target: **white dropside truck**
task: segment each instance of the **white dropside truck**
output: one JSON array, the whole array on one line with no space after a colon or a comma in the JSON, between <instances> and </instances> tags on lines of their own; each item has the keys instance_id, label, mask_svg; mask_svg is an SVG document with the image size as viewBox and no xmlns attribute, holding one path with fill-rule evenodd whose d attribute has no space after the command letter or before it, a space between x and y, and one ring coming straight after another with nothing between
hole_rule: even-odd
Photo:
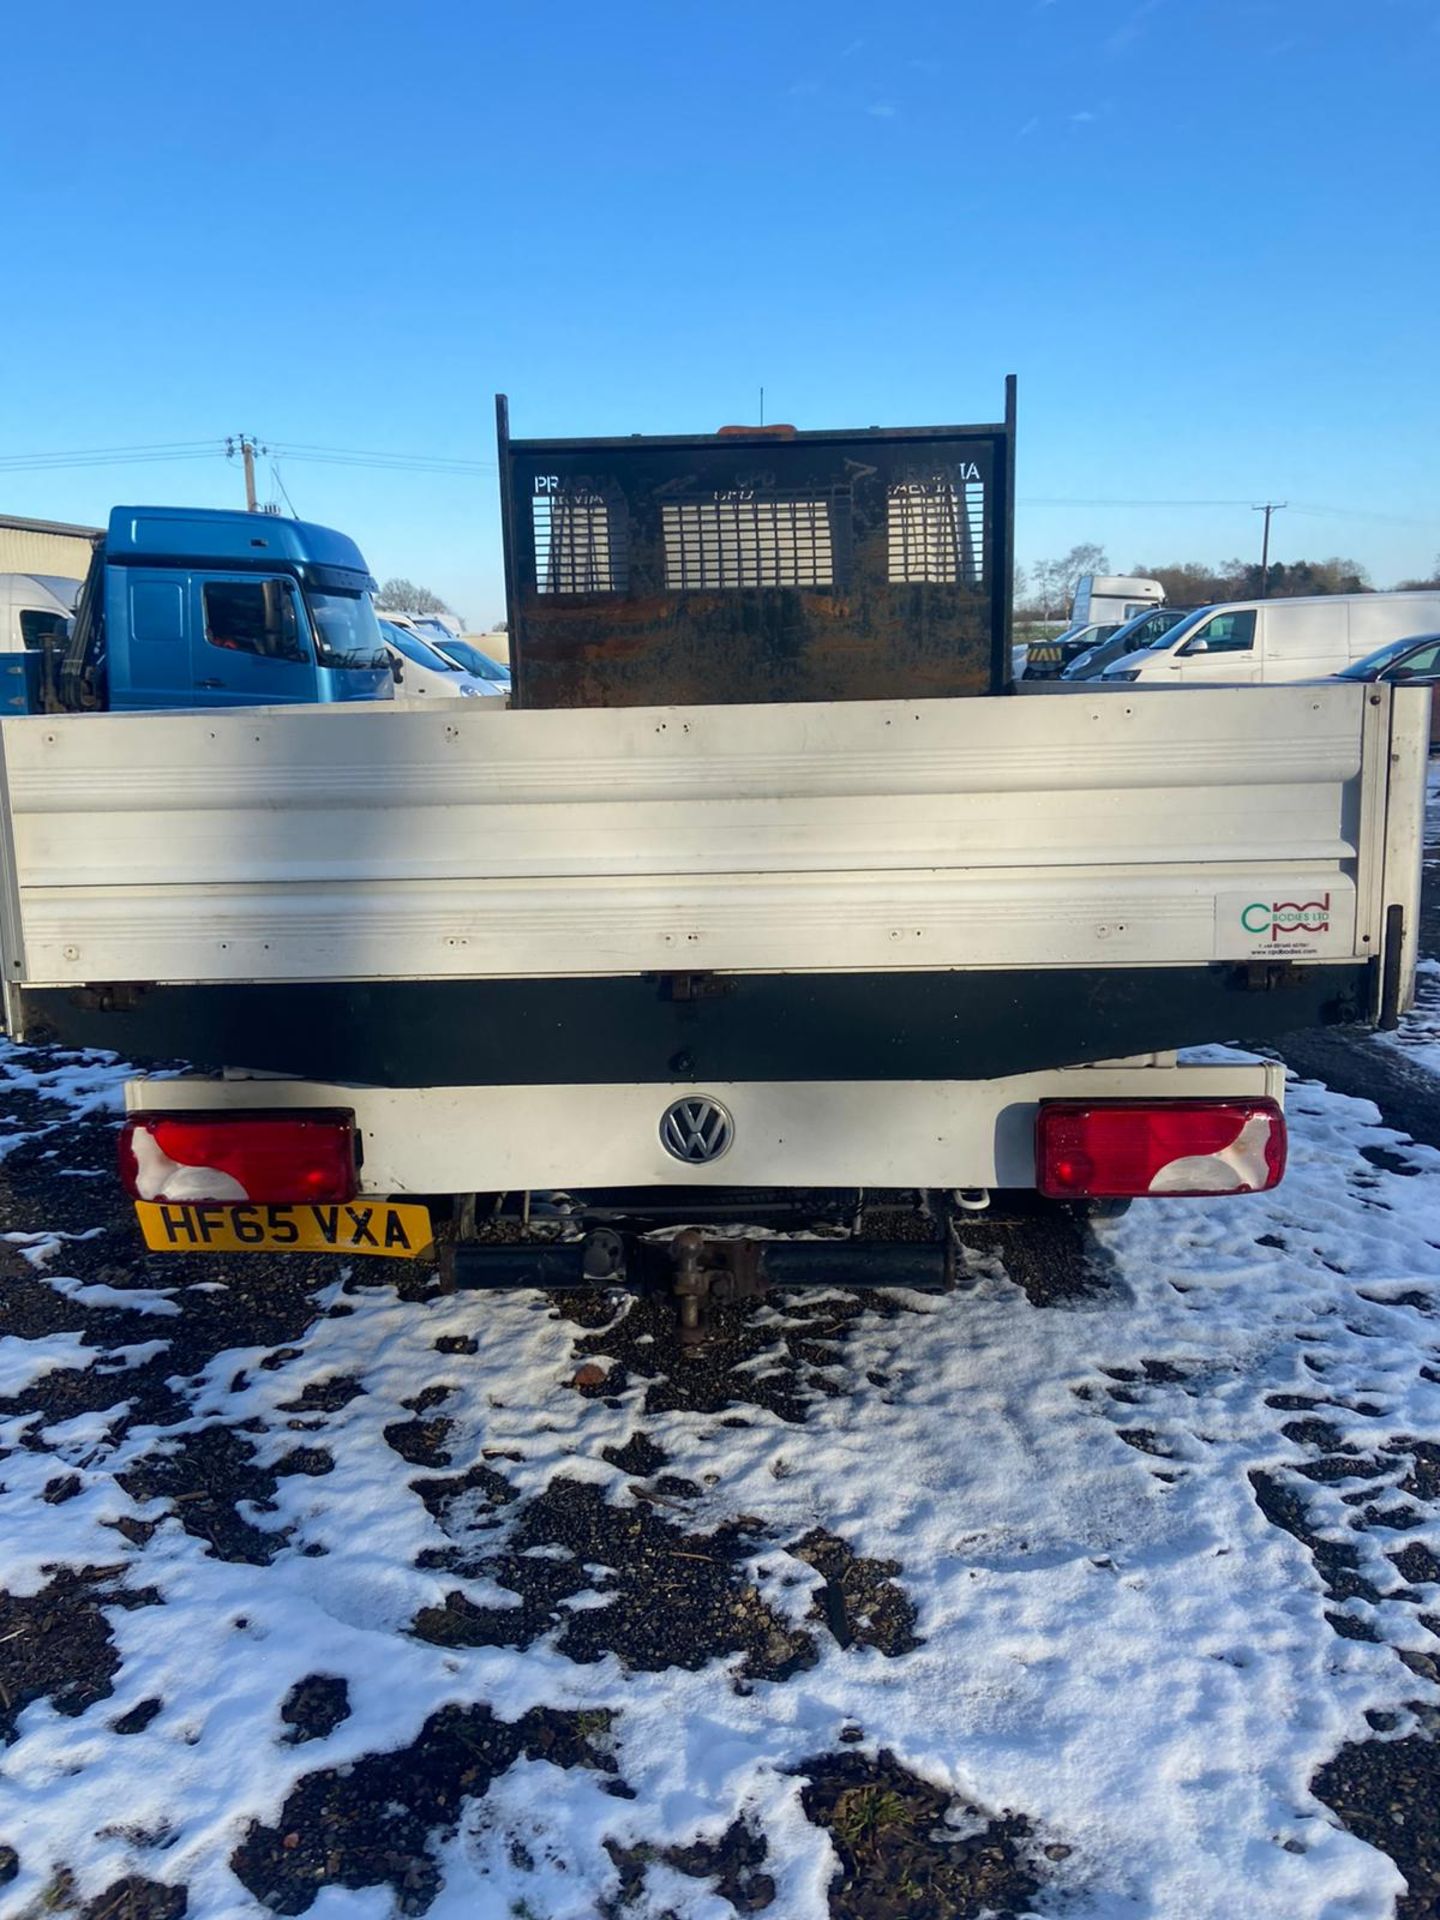
<instances>
[{"instance_id":1,"label":"white dropside truck","mask_svg":"<svg viewBox=\"0 0 1440 1920\"><path fill-rule=\"evenodd\" d=\"M1284 1173L1283 1070L1267 1060L1177 1065L1176 1049L1220 1039L1260 1043L1305 1025L1392 1022L1411 994L1429 694L1359 683L1008 699L1004 591L1008 562L1007 425L866 446L878 494L855 488L844 519L824 463L863 435L649 442L581 443L570 493L558 444L503 441L517 702L32 717L0 721L0 944L10 1033L195 1065L190 1075L130 1084L120 1160L149 1247L165 1252L309 1249L412 1256L436 1248L449 1283L474 1286L674 1285L690 1325L704 1302L776 1283L944 1282L965 1212L1018 1189L1073 1203L1264 1190ZM958 435L991 436L968 513L985 531L967 567L947 486ZM896 579L896 488L930 577ZM645 508L655 490L688 514L693 563ZM974 697L965 622L980 636L991 697ZM740 636L723 662L710 652L721 619ZM553 585L584 559L584 593Z\"/></svg>"}]
</instances>

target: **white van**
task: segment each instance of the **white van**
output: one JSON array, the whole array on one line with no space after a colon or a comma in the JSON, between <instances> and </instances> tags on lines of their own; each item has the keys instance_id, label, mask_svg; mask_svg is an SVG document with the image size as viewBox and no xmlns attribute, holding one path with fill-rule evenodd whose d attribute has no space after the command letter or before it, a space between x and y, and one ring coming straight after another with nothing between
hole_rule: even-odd
<instances>
[{"instance_id":1,"label":"white van","mask_svg":"<svg viewBox=\"0 0 1440 1920\"><path fill-rule=\"evenodd\" d=\"M80 580L60 576L0 573L0 652L42 651L47 636L63 639L81 586Z\"/></svg>"},{"instance_id":2,"label":"white van","mask_svg":"<svg viewBox=\"0 0 1440 1920\"><path fill-rule=\"evenodd\" d=\"M1290 682L1330 676L1390 641L1440 629L1440 589L1271 599L1214 605L1198 609L1147 647L1118 659L1100 677L1099 684L1130 683L1174 685L1205 685Z\"/></svg>"}]
</instances>

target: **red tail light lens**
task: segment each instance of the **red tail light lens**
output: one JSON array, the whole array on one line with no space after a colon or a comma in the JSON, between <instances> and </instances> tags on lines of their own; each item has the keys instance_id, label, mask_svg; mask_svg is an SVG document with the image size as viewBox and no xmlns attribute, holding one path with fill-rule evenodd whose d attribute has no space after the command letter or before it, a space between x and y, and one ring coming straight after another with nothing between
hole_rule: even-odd
<instances>
[{"instance_id":1,"label":"red tail light lens","mask_svg":"<svg viewBox=\"0 0 1440 1920\"><path fill-rule=\"evenodd\" d=\"M1098 1198L1179 1195L1203 1196L1265 1191L1279 1184L1286 1166L1286 1131L1283 1113L1274 1101L1185 1100L1166 1102L1041 1102L1037 1122L1036 1147L1037 1183L1042 1194L1055 1198Z\"/></svg>"},{"instance_id":2,"label":"red tail light lens","mask_svg":"<svg viewBox=\"0 0 1440 1920\"><path fill-rule=\"evenodd\" d=\"M175 1203L241 1204L338 1203L353 1199L358 1191L354 1115L342 1110L314 1110L303 1113L243 1112L210 1115L202 1112L146 1113L129 1116L122 1128L119 1143L119 1171L127 1192L137 1199Z\"/></svg>"}]
</instances>

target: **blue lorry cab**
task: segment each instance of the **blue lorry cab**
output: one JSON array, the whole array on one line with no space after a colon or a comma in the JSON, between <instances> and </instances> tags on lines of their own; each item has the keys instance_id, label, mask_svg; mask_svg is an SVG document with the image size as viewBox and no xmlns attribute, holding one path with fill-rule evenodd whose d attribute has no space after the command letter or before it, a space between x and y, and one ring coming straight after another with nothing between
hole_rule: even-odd
<instances>
[{"instance_id":1,"label":"blue lorry cab","mask_svg":"<svg viewBox=\"0 0 1440 1920\"><path fill-rule=\"evenodd\" d=\"M242 511L123 506L113 509L80 598L61 669L53 677L52 705L133 710L383 699L393 697L394 683L373 608L374 581L356 544L337 531L301 521Z\"/></svg>"}]
</instances>

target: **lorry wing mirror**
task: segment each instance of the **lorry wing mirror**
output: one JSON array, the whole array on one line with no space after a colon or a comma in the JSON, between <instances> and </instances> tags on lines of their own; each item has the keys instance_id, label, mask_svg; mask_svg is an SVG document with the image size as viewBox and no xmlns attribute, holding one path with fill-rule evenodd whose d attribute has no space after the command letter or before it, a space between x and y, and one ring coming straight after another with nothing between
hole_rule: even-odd
<instances>
[{"instance_id":1,"label":"lorry wing mirror","mask_svg":"<svg viewBox=\"0 0 1440 1920\"><path fill-rule=\"evenodd\" d=\"M1184 655L1190 655L1206 653L1210 650L1209 642L1203 638L1198 638L1188 643L1181 651Z\"/></svg>"}]
</instances>

